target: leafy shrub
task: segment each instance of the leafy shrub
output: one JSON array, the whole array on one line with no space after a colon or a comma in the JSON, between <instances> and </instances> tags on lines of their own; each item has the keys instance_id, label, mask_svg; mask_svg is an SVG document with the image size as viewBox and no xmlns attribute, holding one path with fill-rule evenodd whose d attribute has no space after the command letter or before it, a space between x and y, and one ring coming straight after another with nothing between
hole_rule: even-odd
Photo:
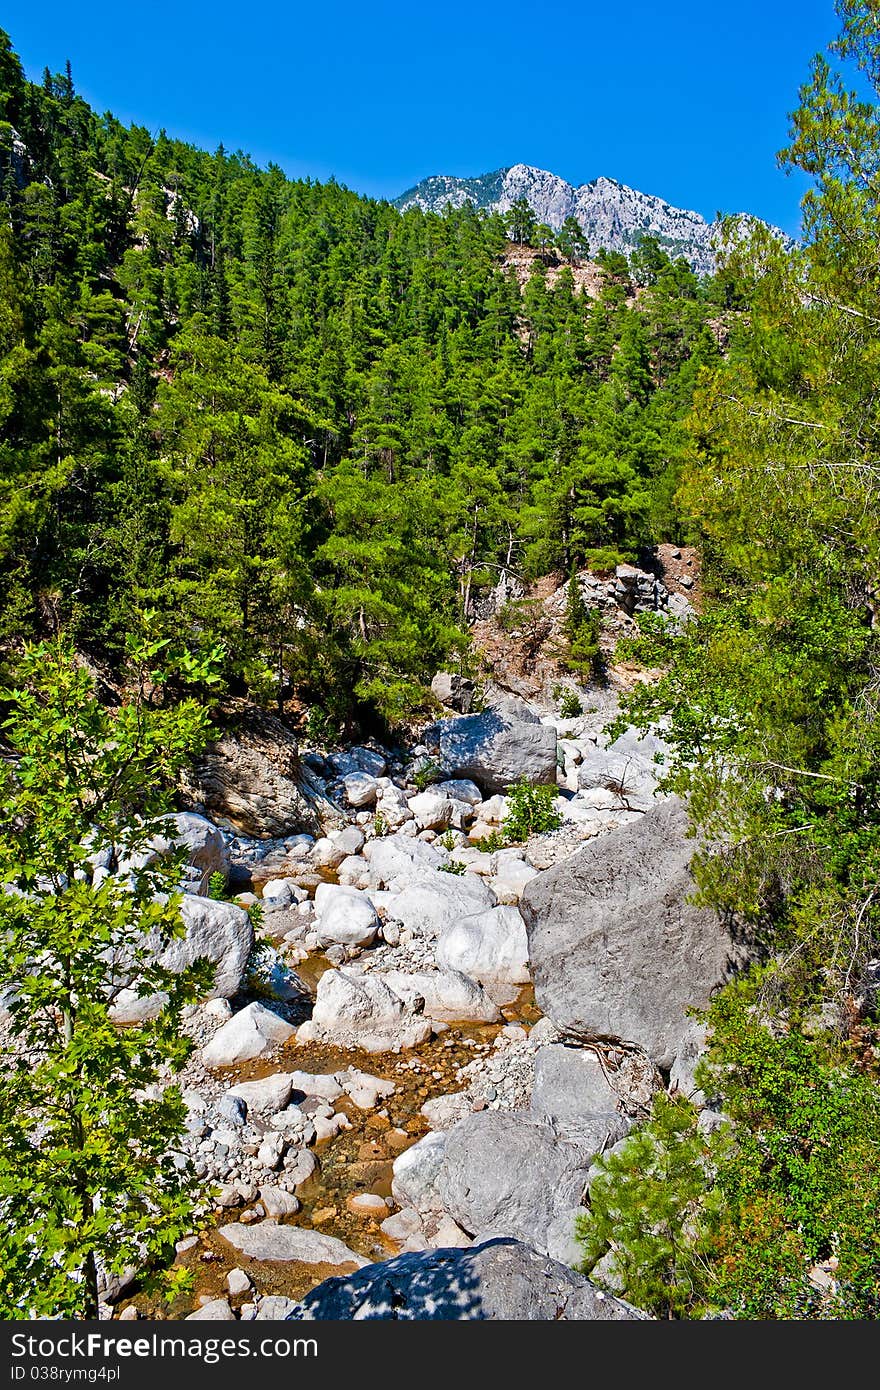
<instances>
[{"instance_id":1,"label":"leafy shrub","mask_svg":"<svg viewBox=\"0 0 880 1390\"><path fill-rule=\"evenodd\" d=\"M210 875L208 886L208 897L216 901L221 901L225 899L226 895L226 881L225 877L221 872L217 871Z\"/></svg>"},{"instance_id":2,"label":"leafy shrub","mask_svg":"<svg viewBox=\"0 0 880 1390\"><path fill-rule=\"evenodd\" d=\"M497 830L493 830L489 836L479 838L474 843L474 847L483 853L491 854L508 847L508 841L505 835Z\"/></svg>"},{"instance_id":3,"label":"leafy shrub","mask_svg":"<svg viewBox=\"0 0 880 1390\"><path fill-rule=\"evenodd\" d=\"M427 760L414 769L413 776L413 782L419 792L424 792L428 786L442 777L442 768L434 760Z\"/></svg>"},{"instance_id":4,"label":"leafy shrub","mask_svg":"<svg viewBox=\"0 0 880 1390\"><path fill-rule=\"evenodd\" d=\"M452 860L445 864L440 866L439 871L458 876L463 875L466 871L466 865L459 861Z\"/></svg>"},{"instance_id":5,"label":"leafy shrub","mask_svg":"<svg viewBox=\"0 0 880 1390\"><path fill-rule=\"evenodd\" d=\"M524 841L532 835L551 831L562 825L562 816L555 810L556 789L552 786L534 786L524 778L507 793L507 812L502 824L502 829L507 840L515 843Z\"/></svg>"},{"instance_id":6,"label":"leafy shrub","mask_svg":"<svg viewBox=\"0 0 880 1390\"><path fill-rule=\"evenodd\" d=\"M569 689L564 691L561 697L559 709L561 717L565 719L575 719L583 713L583 707L580 699L575 691Z\"/></svg>"},{"instance_id":7,"label":"leafy shrub","mask_svg":"<svg viewBox=\"0 0 880 1390\"><path fill-rule=\"evenodd\" d=\"M722 1132L707 1138L698 1129L698 1112L688 1100L658 1094L650 1122L624 1143L619 1153L597 1158L600 1174L590 1185L588 1213L576 1219L576 1234L585 1251L581 1269L596 1282L661 1318L699 1317L708 1306L712 1280L708 1259L714 1204L710 1188L714 1158L728 1141Z\"/></svg>"},{"instance_id":8,"label":"leafy shrub","mask_svg":"<svg viewBox=\"0 0 880 1390\"><path fill-rule=\"evenodd\" d=\"M726 1309L739 1319L880 1319L880 1085L841 1065L790 1023L772 1030L763 1024L755 1007L763 974L727 987L716 997L707 1015L711 1034L709 1054L696 1073L699 1086L720 1103L730 1122L708 1137L699 1131L696 1111L685 1099L657 1096L651 1120L615 1154L599 1160L600 1176L590 1185L589 1212L578 1220L576 1233L584 1248L584 1272L647 1310L664 1317L702 1317L710 1309Z\"/></svg>"}]
</instances>

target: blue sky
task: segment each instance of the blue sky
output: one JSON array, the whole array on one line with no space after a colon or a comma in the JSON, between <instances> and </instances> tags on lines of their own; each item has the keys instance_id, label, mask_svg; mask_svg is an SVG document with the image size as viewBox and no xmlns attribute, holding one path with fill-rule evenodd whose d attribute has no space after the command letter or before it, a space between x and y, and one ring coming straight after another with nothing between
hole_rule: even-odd
<instances>
[{"instance_id":1,"label":"blue sky","mask_svg":"<svg viewBox=\"0 0 880 1390\"><path fill-rule=\"evenodd\" d=\"M792 6L767 0L683 0L536 4L449 0L434 5L340 0L256 4L126 3L4 0L0 18L31 77L71 59L76 88L99 109L205 146L247 150L260 164L274 159L289 175L336 179L374 197L392 197L430 173L474 175L517 162L533 163L578 184L603 174L711 217L718 211L749 210L796 234L805 179L780 172L775 161L812 54L825 48L838 29L832 0L799 0Z\"/></svg>"}]
</instances>

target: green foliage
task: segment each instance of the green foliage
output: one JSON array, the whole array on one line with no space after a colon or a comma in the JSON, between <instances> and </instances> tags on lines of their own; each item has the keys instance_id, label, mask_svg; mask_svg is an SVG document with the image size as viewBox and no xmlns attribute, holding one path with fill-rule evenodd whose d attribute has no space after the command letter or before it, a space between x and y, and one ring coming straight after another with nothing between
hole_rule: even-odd
<instances>
[{"instance_id":1,"label":"green foliage","mask_svg":"<svg viewBox=\"0 0 880 1390\"><path fill-rule=\"evenodd\" d=\"M566 665L579 674L588 678L598 673L602 666L600 645L601 625L601 615L598 609L586 607L577 575L573 569L568 583L565 615L563 628L568 647L565 657ZM576 714L581 712L579 702Z\"/></svg>"},{"instance_id":2,"label":"green foliage","mask_svg":"<svg viewBox=\"0 0 880 1390\"><path fill-rule=\"evenodd\" d=\"M463 875L466 871L466 866L463 862L452 860L447 863L439 866L439 871L459 876Z\"/></svg>"},{"instance_id":3,"label":"green foliage","mask_svg":"<svg viewBox=\"0 0 880 1390\"><path fill-rule=\"evenodd\" d=\"M618 1154L598 1157L599 1175L590 1183L588 1213L576 1219L576 1232L584 1252L581 1268L598 1282L656 1316L668 1318L699 1317L711 1306L712 1270L710 1259L712 1226L718 1203L712 1191L714 1170L728 1142L723 1135L703 1136L698 1127L698 1112L687 1100L660 1093L655 1100L650 1122L629 1138Z\"/></svg>"},{"instance_id":4,"label":"green foliage","mask_svg":"<svg viewBox=\"0 0 880 1390\"><path fill-rule=\"evenodd\" d=\"M443 770L439 764L432 760L425 760L413 769L412 780L419 793L424 792L428 786L442 778Z\"/></svg>"},{"instance_id":5,"label":"green foliage","mask_svg":"<svg viewBox=\"0 0 880 1390\"><path fill-rule=\"evenodd\" d=\"M260 899L256 899L253 903L249 904L247 908L247 913L254 931L255 937L260 933L264 923L264 910L263 905Z\"/></svg>"},{"instance_id":6,"label":"green foliage","mask_svg":"<svg viewBox=\"0 0 880 1390\"><path fill-rule=\"evenodd\" d=\"M158 965L146 937L166 943L184 934L179 908L180 855L161 859L128 873L105 872L104 866L139 860L158 832L178 770L205 743L208 727L204 711L190 699L168 709L150 709L137 696L110 712L98 700L91 677L61 640L27 649L18 666L15 688L5 692L4 737L10 756L0 787L0 879L14 890L0 895L0 987L5 993L13 1049L0 1075L0 1118L5 1141L0 1156L0 1309L5 1317L97 1316L97 1257L110 1272L163 1255L190 1226L196 1192L194 1175L174 1162L171 1149L184 1124L185 1110L178 1087L165 1084L166 1072L180 1069L190 1046L180 1031L181 1009L209 982L210 972L200 966L177 976ZM155 1018L120 1029L114 1024L113 1005L121 997L165 997Z\"/></svg>"},{"instance_id":7,"label":"green foliage","mask_svg":"<svg viewBox=\"0 0 880 1390\"><path fill-rule=\"evenodd\" d=\"M720 1103L728 1122L709 1136L699 1132L696 1110L683 1098L657 1097L650 1122L629 1139L618 1154L600 1160L601 1176L591 1184L588 1214L578 1220L585 1270L648 1311L667 1317L699 1317L714 1309L747 1319L832 1318L855 1319L880 1317L880 1218L878 1214L880 1139L880 1089L876 1082L830 1060L812 1041L788 1026L767 1027L758 1014L760 978L722 992L710 1008L711 1052L698 1071L699 1084Z\"/></svg>"},{"instance_id":8,"label":"green foliage","mask_svg":"<svg viewBox=\"0 0 880 1390\"><path fill-rule=\"evenodd\" d=\"M223 643L222 691L269 704L310 708L309 735L324 743L354 730L406 723L429 708L426 687L435 670L462 658L477 600L505 571L533 576L579 564L610 567L653 540L680 539L681 519L674 498L698 367L712 357L707 323L745 299L731 269L719 286L701 285L657 246L639 252L643 290L635 306L626 258L603 255L601 298L580 294L567 264L549 285L543 267L558 253L575 265L589 254L582 230L570 217L555 238L521 199L502 220L467 207L435 216L358 197L334 183L299 182L219 148L214 154L93 112L63 73L40 85L28 82L5 34L0 75L0 641L65 627L90 654L118 672L138 612L152 607L159 632L192 653ZM522 289L508 266L510 240L539 248L534 273ZM28 160L13 160L10 127L21 134Z\"/></svg>"},{"instance_id":9,"label":"green foliage","mask_svg":"<svg viewBox=\"0 0 880 1390\"><path fill-rule=\"evenodd\" d=\"M509 789L507 796L507 808L502 825L503 834L507 842L521 842L533 835L551 831L562 825L562 816L555 810L556 788L552 786L534 786L524 777Z\"/></svg>"},{"instance_id":10,"label":"green foliage","mask_svg":"<svg viewBox=\"0 0 880 1390\"><path fill-rule=\"evenodd\" d=\"M208 896L215 900L221 901L225 899L226 895L226 881L225 877L221 872L217 871L210 875L208 887Z\"/></svg>"},{"instance_id":11,"label":"green foliage","mask_svg":"<svg viewBox=\"0 0 880 1390\"><path fill-rule=\"evenodd\" d=\"M564 719L574 719L580 716L583 712L583 707L580 698L574 690L567 689L561 694L559 708L560 716Z\"/></svg>"},{"instance_id":12,"label":"green foliage","mask_svg":"<svg viewBox=\"0 0 880 1390\"><path fill-rule=\"evenodd\" d=\"M770 1027L761 1020L756 982L747 981L717 998L708 1014L713 1038L709 1058L698 1075L699 1084L721 1095L725 1112L735 1124L735 1149L719 1167L718 1183L725 1198L715 1237L715 1296L743 1318L877 1318L880 1314L880 1089L876 1082L828 1059L821 1048L788 1023ZM830 1261L834 1281L824 1289L809 1278L811 1267Z\"/></svg>"},{"instance_id":13,"label":"green foliage","mask_svg":"<svg viewBox=\"0 0 880 1390\"><path fill-rule=\"evenodd\" d=\"M506 834L498 830L492 830L488 836L480 837L474 842L474 846L482 853L491 854L508 847L509 842Z\"/></svg>"}]
</instances>

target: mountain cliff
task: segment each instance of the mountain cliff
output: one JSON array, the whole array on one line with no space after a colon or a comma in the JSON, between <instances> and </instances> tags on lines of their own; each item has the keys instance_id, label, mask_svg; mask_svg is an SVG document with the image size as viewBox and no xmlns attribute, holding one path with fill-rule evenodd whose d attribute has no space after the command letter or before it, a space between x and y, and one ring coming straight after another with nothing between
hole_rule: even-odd
<instances>
[{"instance_id":1,"label":"mountain cliff","mask_svg":"<svg viewBox=\"0 0 880 1390\"><path fill-rule=\"evenodd\" d=\"M660 197L646 194L603 176L576 188L554 174L522 163L475 178L459 178L441 175L427 178L401 195L393 204L402 211L415 207L439 213L447 203L457 209L470 200L476 207L503 214L521 197L527 201L539 221L558 231L567 217L572 216L579 222L592 248L629 253L646 236L654 237L672 258L684 256L698 274L711 273L715 267L715 251L718 223L709 224L698 212L676 208Z\"/></svg>"}]
</instances>

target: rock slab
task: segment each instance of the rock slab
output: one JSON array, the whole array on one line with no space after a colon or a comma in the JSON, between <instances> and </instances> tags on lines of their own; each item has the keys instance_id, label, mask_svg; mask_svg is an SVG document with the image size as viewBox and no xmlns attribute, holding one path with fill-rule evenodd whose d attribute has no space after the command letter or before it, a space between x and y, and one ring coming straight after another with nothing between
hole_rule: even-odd
<instances>
[{"instance_id":1,"label":"rock slab","mask_svg":"<svg viewBox=\"0 0 880 1390\"><path fill-rule=\"evenodd\" d=\"M639 818L601 837L527 885L520 907L526 921L537 1004L563 1034L579 1039L604 1038L635 1042L661 1067L671 1066L689 1030L688 1007L705 1008L713 991L746 962L747 954L714 912L694 906L687 901L695 886L689 869L694 843L686 838L687 814L678 798L669 798Z\"/></svg>"}]
</instances>

